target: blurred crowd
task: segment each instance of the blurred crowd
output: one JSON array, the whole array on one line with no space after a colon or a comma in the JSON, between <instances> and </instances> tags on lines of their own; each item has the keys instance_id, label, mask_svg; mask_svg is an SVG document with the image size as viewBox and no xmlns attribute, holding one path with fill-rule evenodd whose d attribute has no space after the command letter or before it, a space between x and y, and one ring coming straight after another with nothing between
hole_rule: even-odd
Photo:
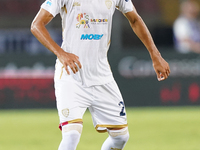
<instances>
[{"instance_id":1,"label":"blurred crowd","mask_svg":"<svg viewBox=\"0 0 200 150\"><path fill-rule=\"evenodd\" d=\"M200 8L197 2L198 1L190 0L184 0L186 1L182 1L180 5L180 14L176 20L175 21L173 26L174 38L174 43L177 51L181 53L188 53L192 52L196 53L200 53L200 25L199 18Z\"/></svg>"}]
</instances>

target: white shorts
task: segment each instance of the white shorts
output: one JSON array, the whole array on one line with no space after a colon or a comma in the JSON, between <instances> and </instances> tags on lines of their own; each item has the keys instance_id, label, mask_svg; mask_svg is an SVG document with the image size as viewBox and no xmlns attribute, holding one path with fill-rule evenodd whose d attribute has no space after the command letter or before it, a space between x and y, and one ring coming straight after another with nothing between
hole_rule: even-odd
<instances>
[{"instance_id":1,"label":"white shorts","mask_svg":"<svg viewBox=\"0 0 200 150\"><path fill-rule=\"evenodd\" d=\"M121 94L115 81L109 83L104 85L99 85L88 87L84 87L80 81L75 80L71 75L67 75L65 69L61 67L63 66L57 65L54 78L55 86L55 90L57 105L58 112L61 125L62 123L66 124L76 122L82 122L82 118L87 108L88 108L92 116L94 126L98 132L105 132L107 128L121 128L127 126L127 121L124 103Z\"/></svg>"}]
</instances>

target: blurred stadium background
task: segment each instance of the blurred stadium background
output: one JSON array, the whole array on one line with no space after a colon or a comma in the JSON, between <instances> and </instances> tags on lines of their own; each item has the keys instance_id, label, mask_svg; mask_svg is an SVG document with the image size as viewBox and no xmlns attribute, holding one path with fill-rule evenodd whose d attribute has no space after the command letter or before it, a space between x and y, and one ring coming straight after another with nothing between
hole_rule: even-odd
<instances>
[{"instance_id":1,"label":"blurred stadium background","mask_svg":"<svg viewBox=\"0 0 200 150\"><path fill-rule=\"evenodd\" d=\"M171 69L171 75L166 81L160 82L157 81L148 52L132 31L126 18L120 12L116 10L114 17L111 44L111 46L108 54L110 65L123 96L127 107L139 109L143 109L148 106L159 110L165 106L177 106L196 110L200 104L200 56L197 54L181 54L177 52L173 45L173 38L172 25L179 13L179 4L180 0L132 0L137 10L147 25L163 57L169 62ZM0 115L6 114L9 118L9 113L14 114L19 108L23 115L22 109L37 108L51 108L56 114L55 98L53 82L54 66L56 57L39 43L30 32L30 26L32 21L44 0L0 0L0 109L1 107ZM50 33L55 41L60 45L62 41L60 19L59 14L48 26ZM191 129L197 131L195 139L198 137L200 140L200 131L195 128ZM165 150L157 148L149 148L149 150ZM184 150L198 150L196 147L192 149L191 147ZM195 124L199 123L196 118L192 121ZM199 111L195 111L195 115L199 115ZM0 120L0 128L4 127ZM171 148L171 150L180 150L176 149ZM140 149L146 150L144 147ZM29 114L25 111L23 112Z\"/></svg>"},{"instance_id":2,"label":"blurred stadium background","mask_svg":"<svg viewBox=\"0 0 200 150\"><path fill-rule=\"evenodd\" d=\"M146 23L156 43L164 58L169 62L171 69L171 75L168 80L161 82L157 82L156 76L154 72L148 52L136 36L131 29L127 20L117 9L114 16L111 45L108 55L110 64L123 95L127 106L168 106L191 105L200 105L200 83L199 79L200 71L200 56L196 54L180 54L175 51L173 44L173 38L172 25L179 13L179 0L132 0L138 11ZM30 32L30 24L38 11L43 0L36 0L32 1L26 0L0 0L0 91L0 108L55 108L55 100L53 82L54 66L56 57L37 41ZM62 41L61 34L60 17L59 15L47 26L52 36L59 45Z\"/></svg>"}]
</instances>

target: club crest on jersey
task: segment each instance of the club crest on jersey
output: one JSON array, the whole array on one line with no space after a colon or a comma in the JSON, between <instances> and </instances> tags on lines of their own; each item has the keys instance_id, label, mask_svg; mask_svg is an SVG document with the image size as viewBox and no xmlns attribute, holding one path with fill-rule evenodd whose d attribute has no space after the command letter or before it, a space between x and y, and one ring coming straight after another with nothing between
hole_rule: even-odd
<instances>
[{"instance_id":1,"label":"club crest on jersey","mask_svg":"<svg viewBox=\"0 0 200 150\"><path fill-rule=\"evenodd\" d=\"M112 1L110 0L105 0L105 4L108 9L110 9L112 5Z\"/></svg>"},{"instance_id":2,"label":"club crest on jersey","mask_svg":"<svg viewBox=\"0 0 200 150\"><path fill-rule=\"evenodd\" d=\"M80 26L84 26L84 28L90 28L89 23L89 15L88 15L85 13L82 13L78 14L77 18L76 18L78 22L76 25L76 28L80 28Z\"/></svg>"},{"instance_id":3,"label":"club crest on jersey","mask_svg":"<svg viewBox=\"0 0 200 150\"><path fill-rule=\"evenodd\" d=\"M73 5L73 7L77 6L81 6L82 5L78 2L74 2Z\"/></svg>"}]
</instances>

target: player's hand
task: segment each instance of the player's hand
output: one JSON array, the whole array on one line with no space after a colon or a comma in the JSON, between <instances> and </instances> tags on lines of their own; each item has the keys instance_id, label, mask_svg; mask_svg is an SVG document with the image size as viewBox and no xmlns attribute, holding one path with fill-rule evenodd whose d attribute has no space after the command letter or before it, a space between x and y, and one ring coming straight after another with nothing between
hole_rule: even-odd
<instances>
[{"instance_id":1,"label":"player's hand","mask_svg":"<svg viewBox=\"0 0 200 150\"><path fill-rule=\"evenodd\" d=\"M155 72L156 72L158 81L161 81L167 79L170 73L170 68L168 63L164 60L160 54L156 54L156 55L152 57L153 65Z\"/></svg>"},{"instance_id":2,"label":"player's hand","mask_svg":"<svg viewBox=\"0 0 200 150\"><path fill-rule=\"evenodd\" d=\"M58 58L63 65L67 73L67 74L71 75L70 74L68 66L69 66L75 75L76 71L77 73L80 67L80 70L82 66L81 65L81 64L79 60L79 57L74 54L63 51L62 54L60 54Z\"/></svg>"}]
</instances>

